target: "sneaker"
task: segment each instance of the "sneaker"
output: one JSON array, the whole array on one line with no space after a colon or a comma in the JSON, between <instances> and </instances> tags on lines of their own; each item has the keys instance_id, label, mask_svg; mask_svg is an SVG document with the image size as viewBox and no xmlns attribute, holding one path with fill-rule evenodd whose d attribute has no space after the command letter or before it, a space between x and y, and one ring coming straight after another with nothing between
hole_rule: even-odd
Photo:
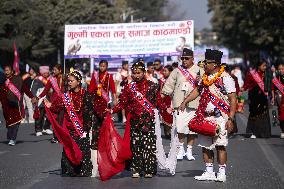
<instances>
[{"instance_id":1,"label":"sneaker","mask_svg":"<svg viewBox=\"0 0 284 189\"><path fill-rule=\"evenodd\" d=\"M43 135L42 132L36 132L36 136L42 136Z\"/></svg>"},{"instance_id":2,"label":"sneaker","mask_svg":"<svg viewBox=\"0 0 284 189\"><path fill-rule=\"evenodd\" d=\"M59 143L59 142L56 138L52 138L51 141L51 143Z\"/></svg>"},{"instance_id":3,"label":"sneaker","mask_svg":"<svg viewBox=\"0 0 284 189\"><path fill-rule=\"evenodd\" d=\"M15 146L16 142L15 140L10 140L8 144L8 145L13 146Z\"/></svg>"},{"instance_id":4,"label":"sneaker","mask_svg":"<svg viewBox=\"0 0 284 189\"><path fill-rule=\"evenodd\" d=\"M177 160L183 160L184 154L185 156L185 151L183 145L179 145L178 148Z\"/></svg>"},{"instance_id":5,"label":"sneaker","mask_svg":"<svg viewBox=\"0 0 284 189\"><path fill-rule=\"evenodd\" d=\"M284 133L281 133L280 138L283 139L284 139Z\"/></svg>"},{"instance_id":6,"label":"sneaker","mask_svg":"<svg viewBox=\"0 0 284 189\"><path fill-rule=\"evenodd\" d=\"M186 156L187 160L190 161L194 161L195 159L193 156L193 155L187 153Z\"/></svg>"},{"instance_id":7,"label":"sneaker","mask_svg":"<svg viewBox=\"0 0 284 189\"><path fill-rule=\"evenodd\" d=\"M210 173L206 171L200 176L196 176L193 178L199 181L215 181L216 179L215 172Z\"/></svg>"},{"instance_id":8,"label":"sneaker","mask_svg":"<svg viewBox=\"0 0 284 189\"><path fill-rule=\"evenodd\" d=\"M252 139L256 139L256 136L255 135L251 135L250 139L251 138Z\"/></svg>"},{"instance_id":9,"label":"sneaker","mask_svg":"<svg viewBox=\"0 0 284 189\"><path fill-rule=\"evenodd\" d=\"M41 132L48 135L54 134L53 133L53 131L49 129L46 129L45 131L45 129Z\"/></svg>"},{"instance_id":10,"label":"sneaker","mask_svg":"<svg viewBox=\"0 0 284 189\"><path fill-rule=\"evenodd\" d=\"M139 178L140 176L140 174L138 173L133 173L132 176L132 178Z\"/></svg>"},{"instance_id":11,"label":"sneaker","mask_svg":"<svg viewBox=\"0 0 284 189\"><path fill-rule=\"evenodd\" d=\"M226 180L226 175L225 174L217 173L217 176L215 181L220 182L225 182Z\"/></svg>"},{"instance_id":12,"label":"sneaker","mask_svg":"<svg viewBox=\"0 0 284 189\"><path fill-rule=\"evenodd\" d=\"M145 176L143 177L148 178L152 178L154 176L151 174L145 174Z\"/></svg>"}]
</instances>

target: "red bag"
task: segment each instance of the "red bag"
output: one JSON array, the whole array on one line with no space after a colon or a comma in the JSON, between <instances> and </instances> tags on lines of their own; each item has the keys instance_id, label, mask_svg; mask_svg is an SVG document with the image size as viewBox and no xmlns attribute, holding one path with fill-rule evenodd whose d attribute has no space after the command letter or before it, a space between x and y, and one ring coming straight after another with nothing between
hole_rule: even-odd
<instances>
[{"instance_id":1,"label":"red bag","mask_svg":"<svg viewBox=\"0 0 284 189\"><path fill-rule=\"evenodd\" d=\"M199 134L201 134L207 136L213 137L218 135L219 133L218 125L210 121L209 121L202 119L198 119L197 117L193 119L189 122L189 126L188 124L190 130Z\"/></svg>"}]
</instances>

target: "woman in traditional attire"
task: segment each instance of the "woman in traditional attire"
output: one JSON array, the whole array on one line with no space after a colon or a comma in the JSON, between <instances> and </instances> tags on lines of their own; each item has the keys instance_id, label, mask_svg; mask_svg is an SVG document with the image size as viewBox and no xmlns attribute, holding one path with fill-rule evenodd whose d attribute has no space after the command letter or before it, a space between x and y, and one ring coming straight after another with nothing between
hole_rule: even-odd
<instances>
[{"instance_id":1,"label":"woman in traditional attire","mask_svg":"<svg viewBox=\"0 0 284 189\"><path fill-rule=\"evenodd\" d=\"M165 138L171 138L171 128L173 121L173 117L172 115L165 112L162 116L162 124L164 128L164 132ZM162 76L159 80L159 84L160 90L162 89L167 79L173 70L173 67L170 65L166 65L163 69L163 78ZM165 97L161 100L168 106L166 107L171 107L172 103L172 101L171 96L167 95L165 95Z\"/></svg>"},{"instance_id":2,"label":"woman in traditional attire","mask_svg":"<svg viewBox=\"0 0 284 189\"><path fill-rule=\"evenodd\" d=\"M138 62L132 65L132 75L133 81L126 86L122 92L119 98L119 103L115 106L111 112L114 113L126 108L129 112L128 120L129 118L131 127L130 132L130 140L131 150L133 155L131 164L132 176L133 178L137 178L144 173L144 177L151 178L155 174L157 169L156 148L155 121L154 108L158 107L162 111L167 111L166 105L162 103L158 85L153 83L153 82L145 79L145 66L142 62Z\"/></svg>"},{"instance_id":3,"label":"woman in traditional attire","mask_svg":"<svg viewBox=\"0 0 284 189\"><path fill-rule=\"evenodd\" d=\"M265 71L267 67L267 64L265 60L261 60L257 65L257 66L256 70L250 70L246 77L242 91L248 90L249 108L249 112L250 112L247 125L247 129L246 130L247 134L251 134L251 138L269 138L271 135L271 130L269 118L268 105L268 96L267 92L264 91L264 79Z\"/></svg>"},{"instance_id":4,"label":"woman in traditional attire","mask_svg":"<svg viewBox=\"0 0 284 189\"><path fill-rule=\"evenodd\" d=\"M94 96L88 92L84 90L81 86L82 77L80 73L75 71L68 74L68 92L63 94L63 96L59 97L52 103L45 100L46 107L47 105L53 113L57 113L64 110L63 126L58 129L67 128L72 140L72 141L76 141L74 145L79 147L79 151L74 150L75 155L69 152L70 142L66 144L67 141L65 139L69 137L61 136L60 133L56 133L56 128L54 133L57 135L59 142L63 143L64 150L63 150L61 162L62 174L64 176L91 176L92 174L91 152L91 148L97 149L98 127L96 119L96 115L93 108ZM92 142L90 146L89 132L92 128ZM75 161L72 157L79 159L79 162Z\"/></svg>"},{"instance_id":5,"label":"woman in traditional attire","mask_svg":"<svg viewBox=\"0 0 284 189\"><path fill-rule=\"evenodd\" d=\"M88 90L90 93L94 93L96 97L95 100L96 107L101 107L99 108L98 109L98 113L102 119L104 116L104 112L106 108L108 108L110 102L109 95L110 91L114 97L114 104L118 103L117 102L117 98L115 84L113 78L113 76L107 72L108 64L109 63L105 60L101 60L99 63L99 73L94 73L91 80Z\"/></svg>"},{"instance_id":6,"label":"woman in traditional attire","mask_svg":"<svg viewBox=\"0 0 284 189\"><path fill-rule=\"evenodd\" d=\"M280 63L278 66L278 73L276 77L272 80L274 84L273 88L272 89L272 104L275 104L275 100L278 107L279 119L280 123L281 133L280 138L283 139L284 139L284 100L283 96L284 90L284 63Z\"/></svg>"}]
</instances>

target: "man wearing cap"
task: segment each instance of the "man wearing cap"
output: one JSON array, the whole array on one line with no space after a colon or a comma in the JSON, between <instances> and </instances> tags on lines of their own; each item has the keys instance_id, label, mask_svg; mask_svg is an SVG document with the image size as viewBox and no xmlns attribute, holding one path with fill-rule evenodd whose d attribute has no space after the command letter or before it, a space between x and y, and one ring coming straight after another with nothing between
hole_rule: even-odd
<instances>
[{"instance_id":1,"label":"man wearing cap","mask_svg":"<svg viewBox=\"0 0 284 189\"><path fill-rule=\"evenodd\" d=\"M39 100L38 104L39 112L39 117L35 119L35 135L38 136L43 136L41 135L46 134L50 135L54 133L52 131L50 128L50 123L45 114L45 109L43 103L43 99L46 98L50 99L51 93L47 93L47 95L45 96L41 96L41 94L44 90L45 86L48 82L49 72L49 66L41 66L40 65L39 70L40 75L35 78L31 88L31 90L34 96L38 96L43 97L43 98Z\"/></svg>"},{"instance_id":2,"label":"man wearing cap","mask_svg":"<svg viewBox=\"0 0 284 189\"><path fill-rule=\"evenodd\" d=\"M146 79L151 81L157 84L158 84L158 82L157 78L154 77L154 67L153 62L148 62L147 65L147 71L145 75Z\"/></svg>"},{"instance_id":3,"label":"man wearing cap","mask_svg":"<svg viewBox=\"0 0 284 189\"><path fill-rule=\"evenodd\" d=\"M213 128L213 135L205 134L204 130L200 131L198 136L199 144L202 148L204 161L206 164L206 171L200 176L196 176L195 179L202 181L212 180L222 182L226 182L226 175L225 171L227 158L226 147L228 143L227 134L233 130L233 121L237 102L235 93L236 91L234 79L229 74L225 72L225 68L221 64L222 51L207 49L205 55L205 60L204 65L205 73L202 77L202 81L199 83L198 87L194 89L182 103L179 108L179 110L184 111L187 103L195 99L200 96L199 106L196 112L196 116L189 122L189 126L194 130L194 126L199 129L202 128ZM214 154L213 150L215 147L217 151L217 159L219 166L219 171L216 178L213 168Z\"/></svg>"},{"instance_id":4,"label":"man wearing cap","mask_svg":"<svg viewBox=\"0 0 284 189\"><path fill-rule=\"evenodd\" d=\"M196 133L191 132L188 127L188 123L191 118L195 115L195 111L198 105L199 98L187 104L186 110L182 112L177 110L179 106L180 106L182 102L187 96L189 94L195 89L198 82L199 76L204 72L201 68L194 64L193 51L184 47L181 58L182 62L182 66L177 68L173 70L166 82L162 90L162 95L168 95L172 96L173 107L177 111L174 112L175 122L177 129L179 140L178 152L177 159L181 161L185 155L188 160L195 160L192 154L192 148L196 135ZM184 147L184 139L188 134L187 141L187 152L185 152Z\"/></svg>"},{"instance_id":5,"label":"man wearing cap","mask_svg":"<svg viewBox=\"0 0 284 189\"><path fill-rule=\"evenodd\" d=\"M154 72L154 76L159 80L163 80L164 76L163 78L163 66L160 59L155 59L153 65L155 70Z\"/></svg>"}]
</instances>

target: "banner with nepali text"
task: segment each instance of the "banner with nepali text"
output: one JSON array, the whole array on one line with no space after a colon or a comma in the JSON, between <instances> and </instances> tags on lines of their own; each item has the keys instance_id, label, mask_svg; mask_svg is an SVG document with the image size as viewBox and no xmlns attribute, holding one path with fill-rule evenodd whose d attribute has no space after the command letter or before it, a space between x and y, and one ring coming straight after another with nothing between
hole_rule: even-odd
<instances>
[{"instance_id":1,"label":"banner with nepali text","mask_svg":"<svg viewBox=\"0 0 284 189\"><path fill-rule=\"evenodd\" d=\"M65 25L64 58L124 58L158 56L179 56L184 48L188 48L194 50L194 24L193 20L187 20L185 21L153 22L143 23L131 23L109 24L78 25Z\"/></svg>"}]
</instances>

